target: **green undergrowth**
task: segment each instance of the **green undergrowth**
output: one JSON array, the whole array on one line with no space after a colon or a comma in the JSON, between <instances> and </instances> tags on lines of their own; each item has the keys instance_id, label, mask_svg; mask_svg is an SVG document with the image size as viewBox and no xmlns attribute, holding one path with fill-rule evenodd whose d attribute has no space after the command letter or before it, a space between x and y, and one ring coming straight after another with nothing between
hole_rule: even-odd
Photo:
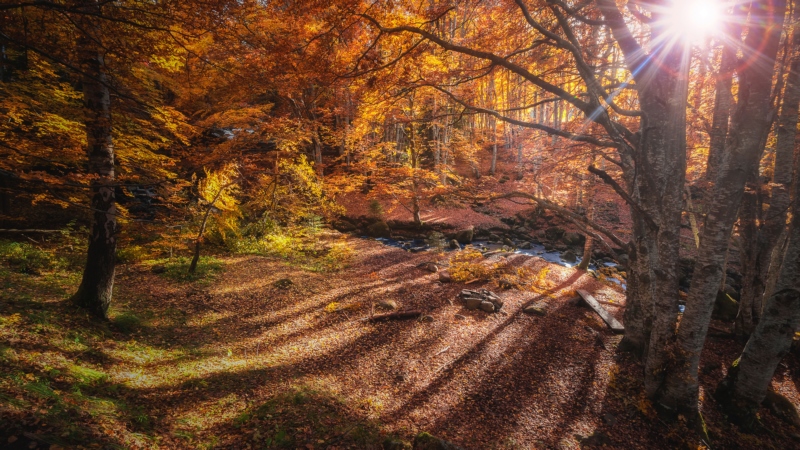
<instances>
[{"instance_id":1,"label":"green undergrowth","mask_svg":"<svg viewBox=\"0 0 800 450\"><path fill-rule=\"evenodd\" d=\"M168 259L159 259L147 261L144 263L154 266L160 266L164 269L158 272L160 275L171 280L179 282L199 282L207 284L211 282L224 271L224 262L216 257L210 256L201 256L199 260L194 273L189 273L191 258L187 257L180 257Z\"/></svg>"},{"instance_id":2,"label":"green undergrowth","mask_svg":"<svg viewBox=\"0 0 800 450\"><path fill-rule=\"evenodd\" d=\"M351 246L344 240L332 239L324 235L317 227L305 226L304 227L276 228L262 235L242 237L229 241L229 249L233 252L239 254L250 254L282 258L294 265L313 272L335 272L348 267L354 256L354 252Z\"/></svg>"}]
</instances>

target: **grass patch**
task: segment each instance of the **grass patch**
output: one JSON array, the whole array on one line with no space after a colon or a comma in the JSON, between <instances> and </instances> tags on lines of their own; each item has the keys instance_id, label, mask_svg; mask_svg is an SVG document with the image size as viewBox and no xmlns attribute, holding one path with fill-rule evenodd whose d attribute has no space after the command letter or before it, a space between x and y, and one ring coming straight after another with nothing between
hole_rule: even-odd
<instances>
[{"instance_id":1,"label":"grass patch","mask_svg":"<svg viewBox=\"0 0 800 450\"><path fill-rule=\"evenodd\" d=\"M70 365L68 368L68 372L72 378L73 378L81 384L92 386L100 384L108 380L108 375L100 371L90 368L77 365Z\"/></svg>"},{"instance_id":2,"label":"grass patch","mask_svg":"<svg viewBox=\"0 0 800 450\"><path fill-rule=\"evenodd\" d=\"M158 265L163 266L163 270L160 275L171 280L181 282L198 282L209 283L214 280L217 276L223 272L224 264L222 261L214 257L200 257L194 273L189 273L191 259L187 257L181 257L169 260L157 260L152 262L153 265Z\"/></svg>"},{"instance_id":3,"label":"grass patch","mask_svg":"<svg viewBox=\"0 0 800 450\"><path fill-rule=\"evenodd\" d=\"M278 257L311 272L335 272L346 268L350 263L355 255L354 249L344 240L333 242L322 242L320 234L315 227L309 226L290 229L277 229L272 233L257 237L245 237L232 241L230 248L234 253Z\"/></svg>"},{"instance_id":4,"label":"grass patch","mask_svg":"<svg viewBox=\"0 0 800 450\"><path fill-rule=\"evenodd\" d=\"M142 319L137 315L126 311L111 317L111 321L118 329L124 333L130 333L140 328L142 324Z\"/></svg>"}]
</instances>

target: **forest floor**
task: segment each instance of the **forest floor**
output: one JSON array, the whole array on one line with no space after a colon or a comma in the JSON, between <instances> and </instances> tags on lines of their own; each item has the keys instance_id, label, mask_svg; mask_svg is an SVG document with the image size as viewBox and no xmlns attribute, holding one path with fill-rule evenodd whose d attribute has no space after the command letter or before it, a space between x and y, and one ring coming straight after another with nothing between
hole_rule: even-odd
<instances>
[{"instance_id":1,"label":"forest floor","mask_svg":"<svg viewBox=\"0 0 800 450\"><path fill-rule=\"evenodd\" d=\"M92 321L65 300L79 282L79 271L55 271L34 275L0 269L0 448L250 448L361 449L380 448L387 437L411 441L416 433L426 431L469 449L610 447L615 448L798 448L798 432L763 410L760 416L768 430L756 435L741 434L723 418L709 394L742 347L730 338L709 338L701 367L702 409L712 442L703 442L683 422L662 422L641 393L641 365L616 349L620 336L613 334L592 310L573 301L575 288L589 291L620 319L623 294L616 285L606 284L582 272L514 254L502 262L508 273L522 267L545 278L537 288L499 290L495 281L445 284L419 264L434 260L446 265L449 254L411 253L372 241L325 232L321 241L347 245L354 252L348 266L337 270L319 270L270 256L220 256L203 266L208 275L195 281L178 281L154 272L144 263L119 266L110 323ZM797 404L800 400L800 361L795 353L784 358L772 387ZM457 295L463 288L494 290L506 303L498 314L466 310ZM402 310L420 309L433 320L409 320L374 323L367 320L376 303L391 300ZM543 316L523 314L522 307L534 303L547 311Z\"/></svg>"}]
</instances>

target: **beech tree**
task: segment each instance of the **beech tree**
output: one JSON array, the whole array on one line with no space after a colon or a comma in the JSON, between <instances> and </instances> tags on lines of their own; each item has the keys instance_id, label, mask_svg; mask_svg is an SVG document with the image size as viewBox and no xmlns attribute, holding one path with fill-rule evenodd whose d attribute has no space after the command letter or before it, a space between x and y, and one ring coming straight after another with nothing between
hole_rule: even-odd
<instances>
[{"instance_id":1,"label":"beech tree","mask_svg":"<svg viewBox=\"0 0 800 450\"><path fill-rule=\"evenodd\" d=\"M170 68L169 54L174 48L163 40L180 47L179 30L169 28L181 4L158 4L143 10L126 2L87 1L83 2L28 2L4 4L0 10L13 19L0 26L0 36L5 43L73 74L81 89L83 108L82 123L85 135L85 153L88 164L86 172L74 177L75 183L68 186L80 189L85 186L92 195L87 207L91 213L91 227L86 263L81 283L71 300L97 317L104 318L112 298L119 215L115 195L120 186L118 176L120 169L117 147L122 144L126 161L149 161L144 164L124 168L123 172L134 173L141 170L143 177L169 176L171 172L163 170L165 158L155 155L159 141L184 140L181 128L182 115L168 108L148 104L154 95L162 95L150 82L157 76L151 67L159 69ZM12 129L5 147L18 154L41 158L36 152L51 151L52 142L35 142L28 136L21 136ZM147 116L133 127L115 124L115 115L131 113L131 109ZM32 178L27 174L17 173L26 182L62 186L65 179ZM55 203L68 203L61 196L55 195ZM157 64L150 64L146 58L152 58Z\"/></svg>"},{"instance_id":2,"label":"beech tree","mask_svg":"<svg viewBox=\"0 0 800 450\"><path fill-rule=\"evenodd\" d=\"M684 188L687 170L686 123L691 43L683 38L674 7L668 2L631 3L623 12L615 2L600 0L575 6L560 1L530 2L519 0L512 3L469 5L479 19L502 15L510 25L493 24L492 34L501 36L513 29L536 44L502 47L502 43L487 51L486 38L440 34L436 26L459 9L435 5L421 16L397 6L361 15L367 27L373 27L376 41L383 36L406 35L419 42L507 71L583 113L585 123L580 132L570 132L559 124L544 125L542 121L517 120L501 111L470 102L460 91L442 90L463 106L511 124L537 129L558 137L613 151L614 156L603 151L603 157L617 166L612 172L591 168L628 203L633 221L632 240L623 247L630 259L623 346L643 358L646 393L667 411L697 411L697 368L717 290L723 274L728 244L748 175L757 168L769 128L775 62L786 8L784 1L754 2L750 8L737 7L729 11L727 33L720 57L707 177L714 180L700 239L699 257L685 313L678 328L678 265ZM580 84L561 88L536 57L546 47L556 48L576 71ZM623 54L626 73L615 91L605 87L612 71L596 53L606 44ZM749 33L741 46L745 63L739 68L736 57L744 22ZM737 75L736 106L728 128L732 99L734 67ZM596 231L609 235L608 231L589 221ZM527 26L521 31L515 18L522 18ZM597 28L611 31L599 40ZM529 193L519 193L521 197L543 200ZM672 352L676 338L678 353Z\"/></svg>"}]
</instances>

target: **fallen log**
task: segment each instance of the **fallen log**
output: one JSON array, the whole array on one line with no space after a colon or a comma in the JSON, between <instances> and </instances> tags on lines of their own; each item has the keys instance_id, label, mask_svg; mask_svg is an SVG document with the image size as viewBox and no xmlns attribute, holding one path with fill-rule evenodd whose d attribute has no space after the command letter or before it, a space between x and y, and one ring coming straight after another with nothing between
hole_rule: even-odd
<instances>
[{"instance_id":1,"label":"fallen log","mask_svg":"<svg viewBox=\"0 0 800 450\"><path fill-rule=\"evenodd\" d=\"M402 311L390 313L375 315L372 316L368 319L373 322L377 322L393 320L401 320L412 319L420 317L423 313L419 310L412 310L408 311Z\"/></svg>"},{"instance_id":2,"label":"fallen log","mask_svg":"<svg viewBox=\"0 0 800 450\"><path fill-rule=\"evenodd\" d=\"M624 326L611 315L606 310L591 294L583 290L577 290L577 292L584 301L601 317L611 330L617 333L621 333L624 332Z\"/></svg>"}]
</instances>

